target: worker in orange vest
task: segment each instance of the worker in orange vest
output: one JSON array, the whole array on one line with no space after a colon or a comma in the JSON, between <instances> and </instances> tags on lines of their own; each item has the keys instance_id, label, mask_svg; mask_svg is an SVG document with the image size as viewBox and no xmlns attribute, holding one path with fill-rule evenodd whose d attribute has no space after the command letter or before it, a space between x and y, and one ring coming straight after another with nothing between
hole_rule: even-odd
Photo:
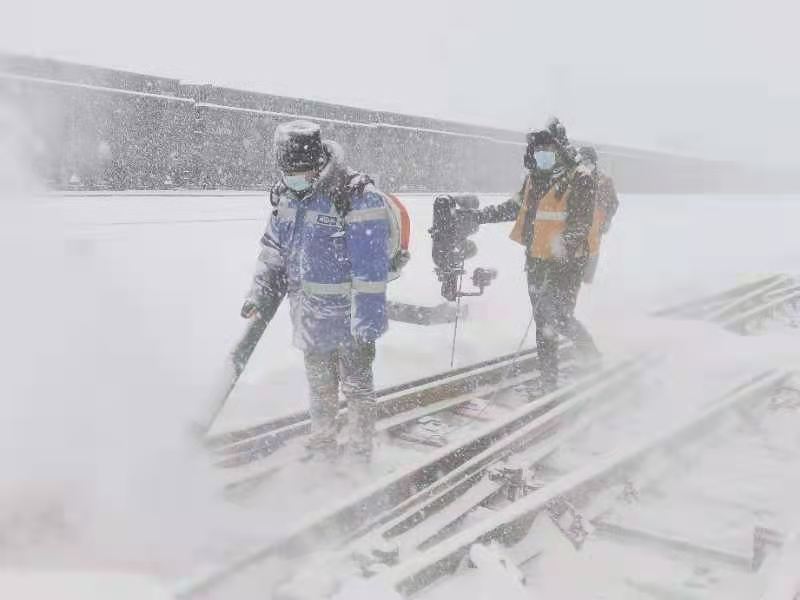
<instances>
[{"instance_id":1,"label":"worker in orange vest","mask_svg":"<svg viewBox=\"0 0 800 600\"><path fill-rule=\"evenodd\" d=\"M598 168L598 153L592 146L583 146L578 151L580 163L591 171L596 183L596 190L595 205L593 221L588 240L589 248L589 255L583 276L584 283L593 283L599 259L600 248L602 239L610 229L611 223L618 209L619 202L612 178Z\"/></svg>"},{"instance_id":2,"label":"worker in orange vest","mask_svg":"<svg viewBox=\"0 0 800 600\"><path fill-rule=\"evenodd\" d=\"M557 385L559 372L558 335L564 335L574 342L577 355L586 362L598 362L600 355L589 332L573 315L589 253L589 235L593 222L596 182L590 171L578 163L576 152L569 144L564 127L556 119L544 130L528 133L524 164L528 171L522 189L512 198L502 204L486 207L475 213L480 224L515 220L510 238L525 247L528 290L533 308L540 370L542 374L537 389L532 390L532 396L553 391Z\"/></svg>"}]
</instances>

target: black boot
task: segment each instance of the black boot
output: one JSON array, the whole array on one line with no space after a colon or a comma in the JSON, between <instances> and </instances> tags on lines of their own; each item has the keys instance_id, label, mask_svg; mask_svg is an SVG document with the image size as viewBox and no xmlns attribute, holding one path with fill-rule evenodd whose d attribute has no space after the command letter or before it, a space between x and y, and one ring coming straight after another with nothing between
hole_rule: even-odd
<instances>
[{"instance_id":1,"label":"black boot","mask_svg":"<svg viewBox=\"0 0 800 600\"><path fill-rule=\"evenodd\" d=\"M537 349L540 377L532 383L528 390L528 396L529 400L534 400L542 396L555 390L557 387L559 371L558 358L558 340L540 333L541 328L537 328Z\"/></svg>"}]
</instances>

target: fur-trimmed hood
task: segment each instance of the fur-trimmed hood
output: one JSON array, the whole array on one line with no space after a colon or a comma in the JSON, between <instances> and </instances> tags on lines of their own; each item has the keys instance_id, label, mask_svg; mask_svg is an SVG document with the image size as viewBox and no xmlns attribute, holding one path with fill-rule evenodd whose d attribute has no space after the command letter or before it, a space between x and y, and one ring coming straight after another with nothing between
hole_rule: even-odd
<instances>
[{"instance_id":1,"label":"fur-trimmed hood","mask_svg":"<svg viewBox=\"0 0 800 600\"><path fill-rule=\"evenodd\" d=\"M349 200L343 200L349 195L362 191L366 186L374 183L370 177L348 167L344 163L344 151L338 143L330 140L324 140L323 147L327 160L317 180L312 188L313 192L325 193L331 196L342 214L349 212Z\"/></svg>"},{"instance_id":2,"label":"fur-trimmed hood","mask_svg":"<svg viewBox=\"0 0 800 600\"><path fill-rule=\"evenodd\" d=\"M318 178L313 187L314 191L327 191L332 192L343 189L353 172L347 168L344 162L345 158L345 152L339 143L331 140L323 140L323 150L325 154L326 160Z\"/></svg>"},{"instance_id":3,"label":"fur-trimmed hood","mask_svg":"<svg viewBox=\"0 0 800 600\"><path fill-rule=\"evenodd\" d=\"M300 199L308 196L316 192L326 192L336 197L358 173L344 165L345 153L340 144L331 140L323 140L323 150L325 157L325 162L316 181L307 192L300 196L286 186L282 180L278 180L272 187L270 194L274 205L277 198L286 194L290 194Z\"/></svg>"}]
</instances>

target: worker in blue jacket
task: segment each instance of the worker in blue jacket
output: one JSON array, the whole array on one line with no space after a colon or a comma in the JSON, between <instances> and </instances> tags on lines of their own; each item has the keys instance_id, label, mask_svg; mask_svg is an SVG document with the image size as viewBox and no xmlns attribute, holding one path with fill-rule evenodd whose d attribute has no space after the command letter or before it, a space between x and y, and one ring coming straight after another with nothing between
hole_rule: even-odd
<instances>
[{"instance_id":1,"label":"worker in blue jacket","mask_svg":"<svg viewBox=\"0 0 800 600\"><path fill-rule=\"evenodd\" d=\"M310 391L311 435L307 446L314 455L330 459L338 455L336 416L338 411L340 387L348 408L349 431L348 454L367 463L371 457L376 411L372 369L375 356L375 342L387 329L386 290L389 262L388 251L390 231L388 210L383 196L368 177L344 167L342 149L334 142L322 140L319 125L305 121L293 121L279 126L275 134L274 149L281 179L270 191L272 214L262 239L258 265L251 290L242 308L242 316L249 319L257 314L270 319L285 295L289 297L294 343L303 352Z\"/></svg>"}]
</instances>

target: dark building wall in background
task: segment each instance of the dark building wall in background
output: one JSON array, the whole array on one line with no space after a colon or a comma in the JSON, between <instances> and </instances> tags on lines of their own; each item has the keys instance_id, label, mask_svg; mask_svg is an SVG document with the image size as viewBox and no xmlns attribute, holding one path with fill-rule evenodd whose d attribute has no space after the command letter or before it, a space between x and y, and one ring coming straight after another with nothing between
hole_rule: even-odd
<instances>
[{"instance_id":1,"label":"dark building wall in background","mask_svg":"<svg viewBox=\"0 0 800 600\"><path fill-rule=\"evenodd\" d=\"M341 142L351 165L375 176L383 187L392 191L446 191L512 192L520 184L524 133L426 118L204 85L184 85L178 80L27 57L1 55L0 60L0 95L3 107L29 127L33 162L37 173L55 188L100 189L153 189L175 187L206 189L264 189L274 175L270 146L276 124L300 116L319 121L325 137ZM762 174L744 173L734 165L625 148L597 145L605 168L613 175L621 192L745 191L764 184ZM766 179L775 190L784 190L793 179L777 173Z\"/></svg>"}]
</instances>

